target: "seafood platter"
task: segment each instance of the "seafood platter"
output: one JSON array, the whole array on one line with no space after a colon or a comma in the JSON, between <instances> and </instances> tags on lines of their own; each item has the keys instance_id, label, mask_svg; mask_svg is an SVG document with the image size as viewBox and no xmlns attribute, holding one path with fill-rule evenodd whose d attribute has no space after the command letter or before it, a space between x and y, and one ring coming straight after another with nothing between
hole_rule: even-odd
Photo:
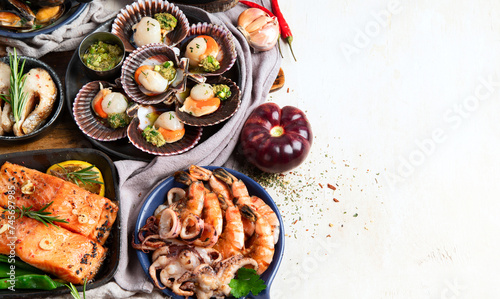
<instances>
[{"instance_id":1,"label":"seafood platter","mask_svg":"<svg viewBox=\"0 0 500 299\"><path fill-rule=\"evenodd\" d=\"M230 294L233 278L241 267L253 268L268 287L253 298L269 298L269 288L280 264L284 249L284 234L281 216L275 203L266 191L257 183L245 175L230 169L215 167L202 167L193 165L187 170L178 172L160 183L147 196L138 218L132 246L137 250L140 262L145 272L164 293L177 299L196 295L196 298L224 297Z\"/></svg>"},{"instance_id":2,"label":"seafood platter","mask_svg":"<svg viewBox=\"0 0 500 299\"><path fill-rule=\"evenodd\" d=\"M170 156L186 152L216 133L226 121L236 113L240 106L241 93L239 68L232 33L225 28L185 14L175 5L165 1L141 0L124 7L115 18L96 29L95 33L108 33L119 38L120 42L112 43L122 51L116 51L116 64L110 66L109 72L119 70L118 75L102 76L102 65L88 65L86 61L96 61L95 56L88 59L89 52L102 53L99 44L81 47L73 56L68 66L65 79L68 107L78 126L93 145L117 157L148 161L157 156ZM86 50L94 45L96 49Z\"/></svg>"},{"instance_id":3,"label":"seafood platter","mask_svg":"<svg viewBox=\"0 0 500 299\"><path fill-rule=\"evenodd\" d=\"M118 207L119 191L116 170L112 161L102 152L92 149L53 149L0 155L1 174L0 187L0 202L3 207L7 207L0 216L0 253L10 257L10 232L13 231L18 239L15 262L17 275L23 275L25 261L37 269L28 269L31 278L38 282L40 289L21 289L19 281L15 292L5 288L0 291L1 298L27 297L32 298L42 296L68 294L69 290L59 279L78 285L77 290L82 291L85 276L89 281L85 288L90 289L98 287L111 280L117 269L120 246ZM12 208L25 209L29 207L36 211L46 204L55 220L51 223L46 225L27 216L9 222ZM83 186L82 181L67 180L69 173L79 173L74 171L77 165L90 165L97 174L96 180L102 184L90 184ZM89 188L89 191L80 187L95 185L97 189ZM13 197L17 198L15 207L11 204ZM67 222L55 222L64 218Z\"/></svg>"},{"instance_id":4,"label":"seafood platter","mask_svg":"<svg viewBox=\"0 0 500 299\"><path fill-rule=\"evenodd\" d=\"M33 0L25 2L20 0L4 0L0 2L0 36L15 38L30 38L40 34L48 34L62 26L70 23L74 20L84 11L87 6L89 1L65 0Z\"/></svg>"},{"instance_id":5,"label":"seafood platter","mask_svg":"<svg viewBox=\"0 0 500 299\"><path fill-rule=\"evenodd\" d=\"M83 39L67 67L64 88L51 68L35 59L11 54L0 62L0 140L22 140L38 135L58 117L65 99L70 114L78 127L94 146L118 158L149 161L158 156L170 156L185 153L214 134L239 110L241 102L241 79L233 35L226 28L184 13L179 7L166 1L140 0L122 8L115 18L103 24ZM0 155L0 274L0 297L36 297L80 292L103 285L112 279L117 269L121 240L119 204L118 177L113 163L107 155L94 149L55 149ZM280 264L284 250L283 220L275 203L262 186L243 174L227 168L191 165L158 183L145 197L131 241L126 241L136 252L145 274L157 289L174 298L210 298L240 297L269 298L269 289ZM31 1L36 15L46 7L63 9L69 1ZM9 292L8 267L13 260L18 272L14 277L17 292ZM0 13L0 22L5 23L16 15L29 21L29 15ZM18 1L9 0L9 8L19 8ZM11 237L16 239L13 249L9 244ZM27 32L39 30L31 25Z\"/></svg>"}]
</instances>

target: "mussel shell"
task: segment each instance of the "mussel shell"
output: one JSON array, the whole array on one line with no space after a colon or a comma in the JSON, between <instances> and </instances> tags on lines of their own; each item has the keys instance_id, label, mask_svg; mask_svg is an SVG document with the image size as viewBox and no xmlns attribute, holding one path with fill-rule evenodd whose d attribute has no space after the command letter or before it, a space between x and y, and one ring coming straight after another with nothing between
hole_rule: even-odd
<instances>
[{"instance_id":1,"label":"mussel shell","mask_svg":"<svg viewBox=\"0 0 500 299\"><path fill-rule=\"evenodd\" d=\"M213 85L216 84L225 84L229 86L231 91L231 96L226 100L221 102L220 107L214 112L210 114L199 117L196 117L188 113L179 110L182 105L178 104L176 108L176 113L179 118L179 120L185 124L193 126L209 126L214 125L226 120L235 114L239 108L241 103L240 96L240 90L236 84L231 80L222 76L217 77L208 77L206 83Z\"/></svg>"},{"instance_id":2,"label":"mussel shell","mask_svg":"<svg viewBox=\"0 0 500 299\"><path fill-rule=\"evenodd\" d=\"M235 63L237 55L234 42L234 38L231 32L222 26L212 24L206 23L198 23L192 25L186 38L180 43L181 57L185 57L185 53L187 45L191 40L200 35L207 35L212 37L218 44L222 53L222 61L220 61L220 69L214 72L202 73L203 76L218 76L229 70Z\"/></svg>"},{"instance_id":3,"label":"mussel shell","mask_svg":"<svg viewBox=\"0 0 500 299\"><path fill-rule=\"evenodd\" d=\"M19 11L21 15L29 21L33 21L35 19L35 15L31 9L27 4L20 0L8 0L8 2L12 5Z\"/></svg>"},{"instance_id":4,"label":"mussel shell","mask_svg":"<svg viewBox=\"0 0 500 299\"><path fill-rule=\"evenodd\" d=\"M106 88L111 86L110 83L103 81L93 81L84 85L79 91L73 104L73 114L77 125L84 134L94 139L101 141L112 141L124 138L127 136L127 127L114 129L107 125L106 121L96 115L91 108L91 103L94 98L100 89L100 83Z\"/></svg>"},{"instance_id":5,"label":"mussel shell","mask_svg":"<svg viewBox=\"0 0 500 299\"><path fill-rule=\"evenodd\" d=\"M118 36L123 42L125 46L125 51L130 52L134 51L136 47L131 42L133 35L132 26L139 22L141 18L146 16L153 17L157 13L170 13L178 20L177 25L172 31L168 33L165 43L170 46L175 46L187 36L189 29L189 23L183 12L175 5L166 1L156 0L140 0L124 7L116 17L112 25L112 33Z\"/></svg>"},{"instance_id":6,"label":"mussel shell","mask_svg":"<svg viewBox=\"0 0 500 299\"><path fill-rule=\"evenodd\" d=\"M0 27L10 29L16 30L23 29L31 29L32 27L32 23L28 22L24 22L22 21L22 17L18 12L12 11L0 11Z\"/></svg>"},{"instance_id":7,"label":"mussel shell","mask_svg":"<svg viewBox=\"0 0 500 299\"><path fill-rule=\"evenodd\" d=\"M173 50L169 47L163 44L149 44L137 49L130 54L123 63L121 77L122 86L127 95L135 102L143 104L157 104L171 98L170 95L174 92L171 86L163 93L154 96L146 95L139 87L134 78L134 75L136 71L144 62L152 57L164 57L165 61L169 60L174 62L176 69L178 66L178 59Z\"/></svg>"},{"instance_id":8,"label":"mussel shell","mask_svg":"<svg viewBox=\"0 0 500 299\"><path fill-rule=\"evenodd\" d=\"M137 117L135 117L130 124L127 130L127 134L129 139L134 146L143 151L150 154L162 156L170 156L180 154L185 152L189 150L195 146L199 141L201 137L202 133L202 127L195 127L185 126L185 134L182 139L176 142L172 143L167 143L161 147L157 147L152 144L147 142L145 138L142 135L142 131L138 127L139 121Z\"/></svg>"}]
</instances>

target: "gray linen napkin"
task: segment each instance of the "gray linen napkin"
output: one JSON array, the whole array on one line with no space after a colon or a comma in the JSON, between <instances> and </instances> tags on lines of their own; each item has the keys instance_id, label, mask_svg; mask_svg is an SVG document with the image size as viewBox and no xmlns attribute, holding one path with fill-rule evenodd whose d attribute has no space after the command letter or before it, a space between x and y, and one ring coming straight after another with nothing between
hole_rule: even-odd
<instances>
[{"instance_id":1,"label":"gray linen napkin","mask_svg":"<svg viewBox=\"0 0 500 299\"><path fill-rule=\"evenodd\" d=\"M184 154L170 157L158 157L148 164L144 162L130 161L119 161L115 163L119 172L121 196L120 200L121 228L121 238L122 242L118 270L115 276L116 283L125 290L134 291L150 292L154 289L152 284L144 273L140 265L135 250L131 248L132 236L139 211L147 194L161 181L171 175L178 170L187 168L191 164L221 166L227 161L236 146L240 132L245 121L254 108L264 101L280 68L281 58L276 48L266 52L252 53L244 37L236 28L237 19L239 15L246 7L240 4L234 8L223 13L209 14L202 10L193 7L178 5L185 13L213 23L226 26L234 35L238 58L241 70L241 78L242 102L239 110L221 129L207 140ZM265 6L270 7L269 0L258 1Z\"/></svg>"},{"instance_id":2,"label":"gray linen napkin","mask_svg":"<svg viewBox=\"0 0 500 299\"><path fill-rule=\"evenodd\" d=\"M93 0L74 21L69 24L62 26L49 34L41 34L29 39L16 39L0 37L0 45L6 46L8 52L12 53L14 46L21 55L38 58L50 52L59 52L73 50L77 48L82 39L96 28L107 20L116 15L119 10L119 1Z\"/></svg>"}]
</instances>

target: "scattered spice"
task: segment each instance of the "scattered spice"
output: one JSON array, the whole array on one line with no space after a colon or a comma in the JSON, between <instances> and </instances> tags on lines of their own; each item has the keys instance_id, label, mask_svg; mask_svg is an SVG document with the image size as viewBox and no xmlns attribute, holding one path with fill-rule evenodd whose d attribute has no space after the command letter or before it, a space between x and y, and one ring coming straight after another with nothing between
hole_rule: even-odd
<instances>
[{"instance_id":1,"label":"scattered spice","mask_svg":"<svg viewBox=\"0 0 500 299\"><path fill-rule=\"evenodd\" d=\"M323 185L320 183L317 184L321 187L319 188L323 188Z\"/></svg>"},{"instance_id":2,"label":"scattered spice","mask_svg":"<svg viewBox=\"0 0 500 299\"><path fill-rule=\"evenodd\" d=\"M327 187L333 190L334 190L338 189L333 185L329 183L328 182Z\"/></svg>"},{"instance_id":3,"label":"scattered spice","mask_svg":"<svg viewBox=\"0 0 500 299\"><path fill-rule=\"evenodd\" d=\"M334 203L335 202L339 202L340 201L336 198L333 198Z\"/></svg>"},{"instance_id":4,"label":"scattered spice","mask_svg":"<svg viewBox=\"0 0 500 299\"><path fill-rule=\"evenodd\" d=\"M358 213L356 213L352 216L354 217L358 217Z\"/></svg>"}]
</instances>

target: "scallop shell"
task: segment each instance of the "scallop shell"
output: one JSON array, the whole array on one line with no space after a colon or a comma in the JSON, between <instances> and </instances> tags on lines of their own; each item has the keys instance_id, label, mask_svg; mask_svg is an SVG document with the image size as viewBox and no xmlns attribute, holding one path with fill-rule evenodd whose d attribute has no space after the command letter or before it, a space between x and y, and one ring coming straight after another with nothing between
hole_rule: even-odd
<instances>
[{"instance_id":1,"label":"scallop shell","mask_svg":"<svg viewBox=\"0 0 500 299\"><path fill-rule=\"evenodd\" d=\"M189 23L183 12L175 5L166 1L156 0L140 0L124 7L116 17L112 25L112 33L118 36L123 41L126 53L134 51L136 47L130 42L133 35L132 26L139 22L141 18L147 16L152 17L157 13L171 13L178 21L177 25L172 31L167 34L168 41L164 42L170 46L175 46L187 36L189 29Z\"/></svg>"},{"instance_id":2,"label":"scallop shell","mask_svg":"<svg viewBox=\"0 0 500 299\"><path fill-rule=\"evenodd\" d=\"M217 76L222 74L231 68L234 64L236 60L237 55L234 42L234 38L231 32L225 28L221 26L213 24L205 23L198 23L191 26L188 34L186 38L181 42L180 46L181 52L181 56L184 57L185 50L188 43L194 38L200 35L207 35L212 37L217 42L221 49L222 53L222 61L220 61L220 69L214 72L206 73L201 73L205 76Z\"/></svg>"},{"instance_id":3,"label":"scallop shell","mask_svg":"<svg viewBox=\"0 0 500 299\"><path fill-rule=\"evenodd\" d=\"M225 84L229 86L231 91L231 96L226 100L221 102L220 107L214 112L210 114L199 117L196 117L185 112L179 110L181 106L179 103L176 108L176 113L180 121L187 125L196 126L209 126L217 124L228 119L236 113L239 108L241 103L240 96L240 90L236 84L231 80L222 76L217 77L208 77L206 83L213 85L216 84Z\"/></svg>"},{"instance_id":4,"label":"scallop shell","mask_svg":"<svg viewBox=\"0 0 500 299\"><path fill-rule=\"evenodd\" d=\"M73 104L73 113L76 123L82 132L92 138L101 141L112 141L124 138L127 136L127 127L115 129L108 126L105 121L94 113L91 107L91 103L94 98L100 89L100 83L106 88L111 86L110 83L103 81L92 81L83 86L78 93Z\"/></svg>"},{"instance_id":5,"label":"scallop shell","mask_svg":"<svg viewBox=\"0 0 500 299\"><path fill-rule=\"evenodd\" d=\"M127 130L127 134L129 139L134 146L143 151L150 154L162 156L170 156L180 154L185 152L193 148L199 141L201 137L202 133L202 127L195 127L185 126L185 133L184 137L180 140L176 142L172 143L167 143L161 147L157 147L152 144L147 142L145 138L142 135L142 131L137 128L139 123L137 116L132 121Z\"/></svg>"},{"instance_id":6,"label":"scallop shell","mask_svg":"<svg viewBox=\"0 0 500 299\"><path fill-rule=\"evenodd\" d=\"M177 90L184 90L187 78L184 72L182 72L184 77L179 86L170 86L166 92L156 95L146 95L139 87L134 78L135 71L148 60L153 58L158 60L160 63L168 60L173 61L176 66L182 68L185 64L179 62L177 57L171 48L163 44L149 44L137 49L130 54L123 63L121 77L121 83L124 90L129 97L135 102L142 104L156 104L170 100L173 93Z\"/></svg>"}]
</instances>

